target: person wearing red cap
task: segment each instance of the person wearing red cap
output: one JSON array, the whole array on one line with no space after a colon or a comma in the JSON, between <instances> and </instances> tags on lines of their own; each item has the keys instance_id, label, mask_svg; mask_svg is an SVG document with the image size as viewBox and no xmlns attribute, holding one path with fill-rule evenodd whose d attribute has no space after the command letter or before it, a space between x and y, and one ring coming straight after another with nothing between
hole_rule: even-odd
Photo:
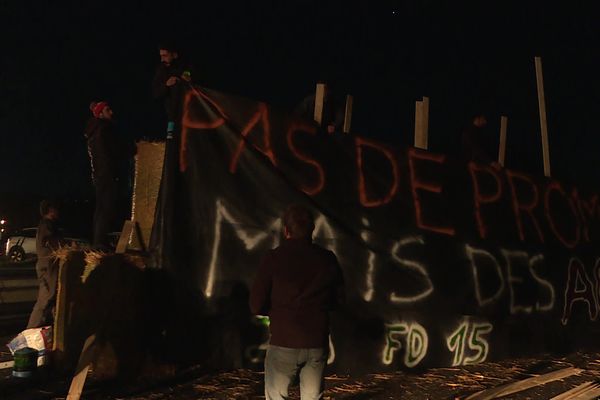
<instances>
[{"instance_id":1,"label":"person wearing red cap","mask_svg":"<svg viewBox=\"0 0 600 400\"><path fill-rule=\"evenodd\" d=\"M94 248L108 248L110 244L108 233L118 228L116 220L119 208L119 183L124 165L133 154L133 146L129 146L116 132L112 109L106 101L99 101L90 103L90 109L92 116L88 121L84 131L84 135L87 141L88 154L91 162L92 178L96 194L96 200L94 216L93 243Z\"/></svg>"},{"instance_id":2,"label":"person wearing red cap","mask_svg":"<svg viewBox=\"0 0 600 400\"><path fill-rule=\"evenodd\" d=\"M90 109L95 119L103 119L112 121L113 112L112 110L106 101L101 101L99 102L92 102L90 105Z\"/></svg>"}]
</instances>

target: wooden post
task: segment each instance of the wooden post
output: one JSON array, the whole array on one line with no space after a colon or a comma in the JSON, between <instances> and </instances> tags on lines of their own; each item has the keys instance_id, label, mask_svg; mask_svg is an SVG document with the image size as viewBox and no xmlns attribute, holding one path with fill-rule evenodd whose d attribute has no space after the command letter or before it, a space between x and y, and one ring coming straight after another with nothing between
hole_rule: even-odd
<instances>
[{"instance_id":1,"label":"wooden post","mask_svg":"<svg viewBox=\"0 0 600 400\"><path fill-rule=\"evenodd\" d=\"M429 109L429 97L424 96L422 100L422 124L421 126L422 132L421 134L422 148L426 150L428 149L428 131Z\"/></svg>"},{"instance_id":2,"label":"wooden post","mask_svg":"<svg viewBox=\"0 0 600 400\"><path fill-rule=\"evenodd\" d=\"M137 242L142 252L146 253L147 251L147 247L146 247L142 231L140 224L136 221L133 221L133 222L135 229L134 236L133 234L132 241L137 238Z\"/></svg>"},{"instance_id":3,"label":"wooden post","mask_svg":"<svg viewBox=\"0 0 600 400\"><path fill-rule=\"evenodd\" d=\"M415 118L414 141L414 146L420 148L420 136L422 129L421 124L422 126L422 112L423 106L422 101L416 101L415 104Z\"/></svg>"},{"instance_id":4,"label":"wooden post","mask_svg":"<svg viewBox=\"0 0 600 400\"><path fill-rule=\"evenodd\" d=\"M125 253L126 248L134 228L134 223L130 220L126 220L124 223L121 234L118 241L115 251L116 254L120 254Z\"/></svg>"},{"instance_id":5,"label":"wooden post","mask_svg":"<svg viewBox=\"0 0 600 400\"><path fill-rule=\"evenodd\" d=\"M539 111L541 131L544 169L544 173L547 178L551 176L549 148L547 125L545 102L545 98L543 82L542 62L540 57L534 57L535 64L537 88Z\"/></svg>"},{"instance_id":6,"label":"wooden post","mask_svg":"<svg viewBox=\"0 0 600 400\"><path fill-rule=\"evenodd\" d=\"M324 100L326 84L318 83L316 86L315 100L314 119L320 127L322 124L323 112Z\"/></svg>"},{"instance_id":7,"label":"wooden post","mask_svg":"<svg viewBox=\"0 0 600 400\"><path fill-rule=\"evenodd\" d=\"M415 119L414 142L414 147L418 148L425 149L427 144L423 137L423 115L424 105L423 101L416 101L415 105Z\"/></svg>"},{"instance_id":8,"label":"wooden post","mask_svg":"<svg viewBox=\"0 0 600 400\"><path fill-rule=\"evenodd\" d=\"M65 327L67 322L66 318L67 308L67 266L64 260L60 260L59 267L55 312L55 318L53 326L53 352L56 354L62 354L65 350Z\"/></svg>"},{"instance_id":9,"label":"wooden post","mask_svg":"<svg viewBox=\"0 0 600 400\"><path fill-rule=\"evenodd\" d=\"M79 400L83 391L88 372L92 362L95 360L98 347L96 343L96 335L93 334L87 338L85 342L76 368L75 375L72 380L66 400Z\"/></svg>"},{"instance_id":10,"label":"wooden post","mask_svg":"<svg viewBox=\"0 0 600 400\"><path fill-rule=\"evenodd\" d=\"M507 116L501 116L500 130L499 151L498 158L498 162L503 168L505 164L506 147L507 127Z\"/></svg>"},{"instance_id":11,"label":"wooden post","mask_svg":"<svg viewBox=\"0 0 600 400\"><path fill-rule=\"evenodd\" d=\"M347 95L346 97L345 112L343 130L344 133L349 133L351 128L352 113L353 103L353 96L351 95Z\"/></svg>"}]
</instances>

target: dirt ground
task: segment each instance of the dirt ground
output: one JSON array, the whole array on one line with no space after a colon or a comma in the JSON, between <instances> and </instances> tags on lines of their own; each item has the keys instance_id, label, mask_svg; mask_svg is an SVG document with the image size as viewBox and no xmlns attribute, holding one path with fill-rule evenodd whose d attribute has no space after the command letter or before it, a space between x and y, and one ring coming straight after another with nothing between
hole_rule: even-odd
<instances>
[{"instance_id":1,"label":"dirt ground","mask_svg":"<svg viewBox=\"0 0 600 400\"><path fill-rule=\"evenodd\" d=\"M433 369L417 374L401 372L368 375L356 378L329 374L326 378L326 390L324 399L364 400L403 399L428 400L441 399L463 399L479 391L570 367L582 368L581 373L502 397L489 397L508 399L549 399L586 382L596 382L600 377L600 353L576 353L562 358L542 357L491 362L463 367ZM82 399L95 400L115 399L124 400L165 400L188 399L225 400L240 399L263 399L263 373L244 369L208 374L198 367L192 367L164 380L147 379L134 385L101 385L90 378ZM0 398L7 400L37 400L46 399L65 400L68 382L55 380L20 382L18 391L2 392L3 387L10 379L5 376L0 385ZM291 388L290 399L299 399L299 390L297 386ZM597 397L581 397L587 399L592 399Z\"/></svg>"},{"instance_id":2,"label":"dirt ground","mask_svg":"<svg viewBox=\"0 0 600 400\"><path fill-rule=\"evenodd\" d=\"M326 377L326 386L325 399L375 399L431 399L459 399L484 389L490 388L568 367L577 367L583 369L582 373L542 385L505 397L507 399L548 399L569 389L588 381L597 381L600 377L600 354L591 354L578 353L562 358L536 358L504 361L497 363L486 363L464 367L432 369L420 374L410 374L403 372L367 375L357 379L345 376L330 375ZM263 377L262 373L245 370L237 370L218 374L200 377L168 387L122 398L127 400L218 399L263 399L262 393ZM298 386L291 389L291 399L299 399Z\"/></svg>"}]
</instances>

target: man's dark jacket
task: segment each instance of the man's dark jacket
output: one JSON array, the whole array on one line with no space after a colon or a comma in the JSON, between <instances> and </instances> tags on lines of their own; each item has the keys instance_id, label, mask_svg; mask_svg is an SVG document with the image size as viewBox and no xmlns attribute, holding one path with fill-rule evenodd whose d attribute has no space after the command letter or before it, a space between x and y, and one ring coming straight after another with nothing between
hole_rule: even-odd
<instances>
[{"instance_id":1,"label":"man's dark jacket","mask_svg":"<svg viewBox=\"0 0 600 400\"><path fill-rule=\"evenodd\" d=\"M177 58L168 66L162 63L157 67L152 84L152 95L155 100L163 101L167 115L169 121L179 121L181 116L181 111L183 98L184 88L188 83L181 78L185 70L191 72L191 66ZM181 79L175 84L170 87L166 85L167 80L173 76Z\"/></svg>"},{"instance_id":2,"label":"man's dark jacket","mask_svg":"<svg viewBox=\"0 0 600 400\"><path fill-rule=\"evenodd\" d=\"M101 180L113 180L119 177L127 167L127 163L129 159L135 152L133 144L127 142L115 132L114 122L110 120L91 117L88 121L84 133L87 140L88 151L90 158L92 170L92 177L95 184Z\"/></svg>"},{"instance_id":3,"label":"man's dark jacket","mask_svg":"<svg viewBox=\"0 0 600 400\"><path fill-rule=\"evenodd\" d=\"M343 276L336 257L333 253L314 244L308 239L287 239L277 248L270 251L262 260L250 294L250 308L253 313L270 316L270 344L290 348L318 348L327 346L329 331L329 313L343 297Z\"/></svg>"}]
</instances>

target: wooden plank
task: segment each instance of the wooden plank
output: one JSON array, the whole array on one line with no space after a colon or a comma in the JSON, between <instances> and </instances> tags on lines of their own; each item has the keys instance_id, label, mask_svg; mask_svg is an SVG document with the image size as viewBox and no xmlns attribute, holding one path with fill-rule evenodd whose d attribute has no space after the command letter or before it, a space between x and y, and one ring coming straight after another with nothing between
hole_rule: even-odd
<instances>
[{"instance_id":1,"label":"wooden plank","mask_svg":"<svg viewBox=\"0 0 600 400\"><path fill-rule=\"evenodd\" d=\"M535 64L537 88L540 121L542 140L543 159L544 169L544 173L546 177L551 177L549 147L546 112L544 86L543 85L543 75L541 57L535 57Z\"/></svg>"},{"instance_id":2,"label":"wooden plank","mask_svg":"<svg viewBox=\"0 0 600 400\"><path fill-rule=\"evenodd\" d=\"M81 396L83 389L91 363L81 368L81 369L73 378L70 387L66 400L79 400Z\"/></svg>"},{"instance_id":3,"label":"wooden plank","mask_svg":"<svg viewBox=\"0 0 600 400\"><path fill-rule=\"evenodd\" d=\"M315 100L314 119L320 127L322 124L323 114L324 98L325 94L326 84L322 83L318 83L316 86Z\"/></svg>"},{"instance_id":4,"label":"wooden plank","mask_svg":"<svg viewBox=\"0 0 600 400\"><path fill-rule=\"evenodd\" d=\"M588 381L577 386L569 390L551 398L550 400L571 400L580 396L587 393L588 394L598 388L598 384L592 381Z\"/></svg>"},{"instance_id":5,"label":"wooden plank","mask_svg":"<svg viewBox=\"0 0 600 400\"><path fill-rule=\"evenodd\" d=\"M424 96L422 100L422 112L421 119L422 117L421 131L422 129L421 136L421 148L427 150L428 148L428 133L429 111L429 98Z\"/></svg>"},{"instance_id":6,"label":"wooden plank","mask_svg":"<svg viewBox=\"0 0 600 400\"><path fill-rule=\"evenodd\" d=\"M124 223L115 251L116 254L120 254L124 253L127 248L127 245L132 234L134 227L134 223L130 220L126 220Z\"/></svg>"},{"instance_id":7,"label":"wooden plank","mask_svg":"<svg viewBox=\"0 0 600 400\"><path fill-rule=\"evenodd\" d=\"M500 131L499 147L498 162L503 168L505 164L506 149L507 129L507 122L508 118L505 116L501 116Z\"/></svg>"},{"instance_id":8,"label":"wooden plank","mask_svg":"<svg viewBox=\"0 0 600 400\"><path fill-rule=\"evenodd\" d=\"M484 390L471 395L465 399L467 400L490 400L522 391L553 381L563 379L567 377L581 373L583 370L572 367L570 367L537 376L493 388Z\"/></svg>"},{"instance_id":9,"label":"wooden plank","mask_svg":"<svg viewBox=\"0 0 600 400\"><path fill-rule=\"evenodd\" d=\"M422 129L423 117L422 119L423 111L423 101L415 101L415 118L414 141L414 147L422 148L422 138L421 140Z\"/></svg>"},{"instance_id":10,"label":"wooden plank","mask_svg":"<svg viewBox=\"0 0 600 400\"><path fill-rule=\"evenodd\" d=\"M143 233L140 224L136 221L134 221L134 228L135 226L134 236L132 237L132 241L137 238L137 243L143 253L147 252L147 248L145 244L146 243L144 240Z\"/></svg>"},{"instance_id":11,"label":"wooden plank","mask_svg":"<svg viewBox=\"0 0 600 400\"><path fill-rule=\"evenodd\" d=\"M1 362L0 365L0 370L5 369L12 368L14 365L14 361L9 361L5 362Z\"/></svg>"},{"instance_id":12,"label":"wooden plank","mask_svg":"<svg viewBox=\"0 0 600 400\"><path fill-rule=\"evenodd\" d=\"M55 317L53 327L53 351L61 353L65 352L65 335L67 316L67 268L65 260L60 260L59 269L56 300L55 311Z\"/></svg>"},{"instance_id":13,"label":"wooden plank","mask_svg":"<svg viewBox=\"0 0 600 400\"><path fill-rule=\"evenodd\" d=\"M570 398L569 400L597 400L600 396L600 389L596 383L595 387L593 387L583 392L579 393L575 396Z\"/></svg>"},{"instance_id":14,"label":"wooden plank","mask_svg":"<svg viewBox=\"0 0 600 400\"><path fill-rule=\"evenodd\" d=\"M352 113L353 105L353 96L351 95L347 95L346 97L345 112L343 130L344 133L349 133L351 128Z\"/></svg>"},{"instance_id":15,"label":"wooden plank","mask_svg":"<svg viewBox=\"0 0 600 400\"><path fill-rule=\"evenodd\" d=\"M97 336L93 334L86 339L77 366L75 375L72 380L67 398L65 400L79 400L81 396L86 379L88 371L95 356L95 351L97 347L95 342Z\"/></svg>"}]
</instances>

